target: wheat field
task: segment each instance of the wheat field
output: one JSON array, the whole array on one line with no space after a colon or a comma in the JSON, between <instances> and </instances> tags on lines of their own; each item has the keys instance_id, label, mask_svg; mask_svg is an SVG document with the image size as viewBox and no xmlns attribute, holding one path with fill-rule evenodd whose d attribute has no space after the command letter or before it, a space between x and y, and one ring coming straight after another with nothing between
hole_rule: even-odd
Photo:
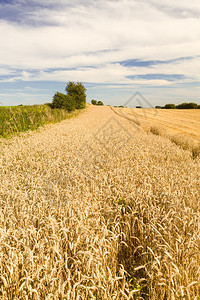
<instances>
[{"instance_id":1,"label":"wheat field","mask_svg":"<svg viewBox=\"0 0 200 300\"><path fill-rule=\"evenodd\" d=\"M138 121L145 121L150 124L154 124L161 127L164 127L167 132L174 134L178 134L180 133L189 136L198 141L200 141L200 110L196 109L164 109L144 108L140 109L132 108L122 108L118 109L122 114L126 114L134 119L138 119Z\"/></svg>"},{"instance_id":2,"label":"wheat field","mask_svg":"<svg viewBox=\"0 0 200 300\"><path fill-rule=\"evenodd\" d=\"M176 299L200 300L200 210L199 203L200 181L200 156L195 157L189 149L184 149L164 135L156 134L144 126L116 113L109 107L100 107L90 106L86 111L74 118L40 128L34 132L27 132L13 138L0 140L0 299L99 299L153 299L157 300Z\"/></svg>"},{"instance_id":3,"label":"wheat field","mask_svg":"<svg viewBox=\"0 0 200 300\"><path fill-rule=\"evenodd\" d=\"M167 137L173 142L181 147L181 148L189 150L193 152L194 157L200 156L200 110L196 109L166 109L144 108L137 109L135 108L115 108L117 107L111 109L117 114L131 121L137 125L142 127L146 132L149 132Z\"/></svg>"}]
</instances>

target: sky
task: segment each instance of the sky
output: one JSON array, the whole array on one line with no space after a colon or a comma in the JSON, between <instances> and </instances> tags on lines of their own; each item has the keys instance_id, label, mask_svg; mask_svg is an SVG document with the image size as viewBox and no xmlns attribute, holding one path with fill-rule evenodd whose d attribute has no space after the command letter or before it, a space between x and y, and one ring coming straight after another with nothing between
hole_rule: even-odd
<instances>
[{"instance_id":1,"label":"sky","mask_svg":"<svg viewBox=\"0 0 200 300\"><path fill-rule=\"evenodd\" d=\"M146 100L143 106L148 105L154 106L169 103L195 102L200 104L200 0L194 0L164 0L50 0L0 0L0 36L1 40L0 53L0 105L39 104L51 102L54 94L58 91L64 93L68 81L82 82L87 90L87 101L89 102L93 99L102 100L104 104L117 105L123 105L130 98L137 102L132 96L138 93Z\"/></svg>"}]
</instances>

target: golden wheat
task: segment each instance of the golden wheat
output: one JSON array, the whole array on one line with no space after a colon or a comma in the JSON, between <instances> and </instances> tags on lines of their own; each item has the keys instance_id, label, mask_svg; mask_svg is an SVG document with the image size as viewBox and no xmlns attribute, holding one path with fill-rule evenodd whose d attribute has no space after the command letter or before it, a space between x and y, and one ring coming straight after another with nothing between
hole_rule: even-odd
<instances>
[{"instance_id":1,"label":"golden wheat","mask_svg":"<svg viewBox=\"0 0 200 300\"><path fill-rule=\"evenodd\" d=\"M136 124L142 128L147 132L168 137L171 141L185 150L189 150L195 153L193 157L199 156L200 138L200 111L197 109L164 109L144 108L140 109L130 108L112 108L113 111L120 116L127 119Z\"/></svg>"},{"instance_id":2,"label":"golden wheat","mask_svg":"<svg viewBox=\"0 0 200 300\"><path fill-rule=\"evenodd\" d=\"M128 116L136 119L136 118L140 121L145 121L152 124L166 128L164 129L170 134L184 134L193 138L199 141L200 139L200 110L196 109L164 109L144 108L140 109L130 108L119 108L118 111L122 112Z\"/></svg>"},{"instance_id":3,"label":"golden wheat","mask_svg":"<svg viewBox=\"0 0 200 300\"><path fill-rule=\"evenodd\" d=\"M200 160L198 156L194 161L191 151L185 151L171 142L168 138L147 133L132 122L115 114L109 107L89 107L87 111L75 118L41 128L36 132L29 132L8 140L1 140L0 149L0 295L2 299L111 299L200 299L200 237L199 210Z\"/></svg>"}]
</instances>

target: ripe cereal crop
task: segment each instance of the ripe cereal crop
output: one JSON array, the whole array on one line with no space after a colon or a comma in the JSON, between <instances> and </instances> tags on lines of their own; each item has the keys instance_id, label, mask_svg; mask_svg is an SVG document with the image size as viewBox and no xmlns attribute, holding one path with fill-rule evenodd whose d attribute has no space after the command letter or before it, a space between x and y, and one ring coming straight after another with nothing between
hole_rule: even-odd
<instances>
[{"instance_id":1,"label":"ripe cereal crop","mask_svg":"<svg viewBox=\"0 0 200 300\"><path fill-rule=\"evenodd\" d=\"M200 209L199 204L200 182L200 158L189 149L183 149L160 131L155 134L141 123L133 127L132 121L121 116L108 107L89 106L86 110L75 117L56 124L50 124L33 132L29 131L13 138L0 140L0 299L98 299L153 299L158 300L175 299L200 300ZM155 126L155 122L148 118L148 126Z\"/></svg>"}]
</instances>

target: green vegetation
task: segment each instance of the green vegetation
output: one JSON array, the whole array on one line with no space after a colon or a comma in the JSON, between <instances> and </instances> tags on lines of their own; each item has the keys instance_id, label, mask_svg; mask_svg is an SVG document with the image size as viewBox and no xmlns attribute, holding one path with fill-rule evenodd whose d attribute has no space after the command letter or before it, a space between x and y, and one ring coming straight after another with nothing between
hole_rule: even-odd
<instances>
[{"instance_id":1,"label":"green vegetation","mask_svg":"<svg viewBox=\"0 0 200 300\"><path fill-rule=\"evenodd\" d=\"M91 102L93 105L97 105L97 100L92 99Z\"/></svg>"},{"instance_id":2,"label":"green vegetation","mask_svg":"<svg viewBox=\"0 0 200 300\"><path fill-rule=\"evenodd\" d=\"M91 102L93 105L103 106L104 105L102 101L99 101L92 99Z\"/></svg>"},{"instance_id":3,"label":"green vegetation","mask_svg":"<svg viewBox=\"0 0 200 300\"><path fill-rule=\"evenodd\" d=\"M173 104L167 104L163 107L166 109L176 109L176 106Z\"/></svg>"},{"instance_id":4,"label":"green vegetation","mask_svg":"<svg viewBox=\"0 0 200 300\"><path fill-rule=\"evenodd\" d=\"M67 95L58 92L54 95L52 104L52 108L59 108L67 110L68 112L72 111L76 109L81 109L85 108L86 104L86 89L82 83L78 82L76 83L68 81L66 88Z\"/></svg>"},{"instance_id":5,"label":"green vegetation","mask_svg":"<svg viewBox=\"0 0 200 300\"><path fill-rule=\"evenodd\" d=\"M23 106L22 104L18 106L5 106L0 107L0 137L7 137L11 136L20 132L24 132L28 130L34 130L41 126L46 124L59 122L72 116L78 112L71 113L77 109L82 109L86 107L86 90L83 84L78 82L76 83L72 82L68 82L66 88L67 95L58 92L54 95L52 103L50 103L43 105Z\"/></svg>"},{"instance_id":6,"label":"green vegetation","mask_svg":"<svg viewBox=\"0 0 200 300\"><path fill-rule=\"evenodd\" d=\"M155 108L168 109L200 109L200 105L197 104L192 102L191 103L187 103L185 102L183 103L178 105L172 104L167 104L164 106L155 106Z\"/></svg>"},{"instance_id":7,"label":"green vegetation","mask_svg":"<svg viewBox=\"0 0 200 300\"><path fill-rule=\"evenodd\" d=\"M53 108L65 109L66 110L69 112L75 110L76 106L75 102L72 96L63 94L59 92L57 92L54 96L53 98L52 107Z\"/></svg>"},{"instance_id":8,"label":"green vegetation","mask_svg":"<svg viewBox=\"0 0 200 300\"><path fill-rule=\"evenodd\" d=\"M30 129L35 131L38 127L46 124L59 122L72 116L78 112L70 113L63 109L59 109L57 108L53 109L51 104L46 104L44 105L22 106L23 105L17 106L10 106L6 107L4 106L0 107L0 137L4 137L6 138L11 136L20 132L24 132Z\"/></svg>"},{"instance_id":9,"label":"green vegetation","mask_svg":"<svg viewBox=\"0 0 200 300\"><path fill-rule=\"evenodd\" d=\"M81 109L85 108L86 104L86 89L82 83L78 82L76 83L72 82L68 82L66 89L67 95L72 97L75 103L75 108L77 109Z\"/></svg>"},{"instance_id":10,"label":"green vegetation","mask_svg":"<svg viewBox=\"0 0 200 300\"><path fill-rule=\"evenodd\" d=\"M177 109L198 109L198 105L195 103L183 103L181 104L176 106Z\"/></svg>"}]
</instances>

